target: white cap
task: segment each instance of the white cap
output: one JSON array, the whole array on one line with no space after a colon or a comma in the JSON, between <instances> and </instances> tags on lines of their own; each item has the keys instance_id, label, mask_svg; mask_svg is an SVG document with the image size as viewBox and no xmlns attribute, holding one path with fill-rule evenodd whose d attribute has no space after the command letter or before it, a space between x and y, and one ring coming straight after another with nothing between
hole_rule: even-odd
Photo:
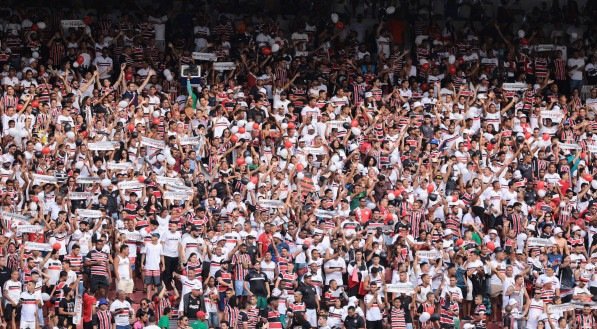
<instances>
[{"instance_id":1,"label":"white cap","mask_svg":"<svg viewBox=\"0 0 597 329\"><path fill-rule=\"evenodd\" d=\"M267 94L267 90L266 89L262 87L263 88L259 88L258 91L260 93Z\"/></svg>"},{"instance_id":2,"label":"white cap","mask_svg":"<svg viewBox=\"0 0 597 329\"><path fill-rule=\"evenodd\" d=\"M373 97L373 96L372 92L365 92L365 98Z\"/></svg>"},{"instance_id":3,"label":"white cap","mask_svg":"<svg viewBox=\"0 0 597 329\"><path fill-rule=\"evenodd\" d=\"M492 233L497 235L497 233L498 235L497 230L494 229L490 229L488 232L488 234L492 234Z\"/></svg>"},{"instance_id":4,"label":"white cap","mask_svg":"<svg viewBox=\"0 0 597 329\"><path fill-rule=\"evenodd\" d=\"M558 234L563 233L563 231L560 227L556 227L554 230L554 234L556 235Z\"/></svg>"},{"instance_id":5,"label":"white cap","mask_svg":"<svg viewBox=\"0 0 597 329\"><path fill-rule=\"evenodd\" d=\"M235 97L236 98L244 98L245 96L244 92L240 92L236 94Z\"/></svg>"},{"instance_id":6,"label":"white cap","mask_svg":"<svg viewBox=\"0 0 597 329\"><path fill-rule=\"evenodd\" d=\"M421 102L417 101L415 103L414 101L412 108L422 107L423 105Z\"/></svg>"},{"instance_id":7,"label":"white cap","mask_svg":"<svg viewBox=\"0 0 597 329\"><path fill-rule=\"evenodd\" d=\"M520 171L518 170L516 170L513 174L513 178L517 179L521 179L522 177L522 175Z\"/></svg>"},{"instance_id":8,"label":"white cap","mask_svg":"<svg viewBox=\"0 0 597 329\"><path fill-rule=\"evenodd\" d=\"M572 232L579 231L580 229L580 227L576 225L573 225L571 232L572 230Z\"/></svg>"},{"instance_id":9,"label":"white cap","mask_svg":"<svg viewBox=\"0 0 597 329\"><path fill-rule=\"evenodd\" d=\"M444 232L444 236L447 236L453 234L453 231L449 228L447 228Z\"/></svg>"},{"instance_id":10,"label":"white cap","mask_svg":"<svg viewBox=\"0 0 597 329\"><path fill-rule=\"evenodd\" d=\"M474 329L475 327L475 325L470 323L466 323L465 325L464 323L463 329Z\"/></svg>"}]
</instances>

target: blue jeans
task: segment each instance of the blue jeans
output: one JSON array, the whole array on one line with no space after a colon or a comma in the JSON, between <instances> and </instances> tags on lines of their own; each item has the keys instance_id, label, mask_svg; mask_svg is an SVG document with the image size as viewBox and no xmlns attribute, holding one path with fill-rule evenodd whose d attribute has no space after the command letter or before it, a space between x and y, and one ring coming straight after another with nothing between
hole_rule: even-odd
<instances>
[{"instance_id":1,"label":"blue jeans","mask_svg":"<svg viewBox=\"0 0 597 329\"><path fill-rule=\"evenodd\" d=\"M210 327L218 327L219 325L219 317L217 312L209 312L209 319L208 319Z\"/></svg>"},{"instance_id":2,"label":"blue jeans","mask_svg":"<svg viewBox=\"0 0 597 329\"><path fill-rule=\"evenodd\" d=\"M130 329L130 325L116 325L116 329Z\"/></svg>"},{"instance_id":3,"label":"blue jeans","mask_svg":"<svg viewBox=\"0 0 597 329\"><path fill-rule=\"evenodd\" d=\"M235 296L248 296L248 292L245 290L244 285L244 281L242 280L235 280L234 283Z\"/></svg>"}]
</instances>

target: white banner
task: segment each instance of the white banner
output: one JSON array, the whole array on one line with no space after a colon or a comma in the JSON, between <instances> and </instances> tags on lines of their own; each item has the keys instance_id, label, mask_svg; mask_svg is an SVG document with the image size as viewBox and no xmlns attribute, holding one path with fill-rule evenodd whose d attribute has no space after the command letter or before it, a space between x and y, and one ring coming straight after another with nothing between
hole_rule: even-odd
<instances>
[{"instance_id":1,"label":"white banner","mask_svg":"<svg viewBox=\"0 0 597 329\"><path fill-rule=\"evenodd\" d=\"M305 147L305 149L304 149L307 154L319 155L323 155L327 154L327 153L326 149L322 147L318 148L309 147Z\"/></svg>"},{"instance_id":2,"label":"white banner","mask_svg":"<svg viewBox=\"0 0 597 329\"><path fill-rule=\"evenodd\" d=\"M386 287L386 292L391 293L400 293L409 294L413 293L415 288L412 283L399 283L395 284L387 284Z\"/></svg>"},{"instance_id":3,"label":"white banner","mask_svg":"<svg viewBox=\"0 0 597 329\"><path fill-rule=\"evenodd\" d=\"M164 141L153 139L145 137L142 137L141 140L141 145L143 145L154 148L159 149L164 149L166 146Z\"/></svg>"},{"instance_id":4,"label":"white banner","mask_svg":"<svg viewBox=\"0 0 597 329\"><path fill-rule=\"evenodd\" d=\"M98 142L88 143L88 149L92 151L111 151L115 150L115 146L113 142L109 141L105 141L101 142Z\"/></svg>"},{"instance_id":5,"label":"white banner","mask_svg":"<svg viewBox=\"0 0 597 329\"><path fill-rule=\"evenodd\" d=\"M214 62L213 65L213 69L216 71L226 71L233 70L236 68L236 64L233 62Z\"/></svg>"},{"instance_id":6,"label":"white banner","mask_svg":"<svg viewBox=\"0 0 597 329\"><path fill-rule=\"evenodd\" d=\"M32 217L16 213L10 212L1 212L0 215L1 215L3 219L17 221L29 221L31 218Z\"/></svg>"},{"instance_id":7,"label":"white banner","mask_svg":"<svg viewBox=\"0 0 597 329\"><path fill-rule=\"evenodd\" d=\"M50 244L46 243L40 243L28 241L24 245L26 250L31 250L46 251L50 251L52 250L52 246Z\"/></svg>"},{"instance_id":8,"label":"white banner","mask_svg":"<svg viewBox=\"0 0 597 329\"><path fill-rule=\"evenodd\" d=\"M139 189L145 187L145 184L137 181L123 181L125 182L120 182L117 184L118 188L122 190Z\"/></svg>"},{"instance_id":9,"label":"white banner","mask_svg":"<svg viewBox=\"0 0 597 329\"><path fill-rule=\"evenodd\" d=\"M527 84L523 83L504 83L502 84L502 88L503 90L512 91L524 91L528 89L527 86Z\"/></svg>"},{"instance_id":10,"label":"white banner","mask_svg":"<svg viewBox=\"0 0 597 329\"><path fill-rule=\"evenodd\" d=\"M258 205L264 208L280 209L284 207L284 202L277 200L260 200Z\"/></svg>"},{"instance_id":11,"label":"white banner","mask_svg":"<svg viewBox=\"0 0 597 329\"><path fill-rule=\"evenodd\" d=\"M336 211L329 211L321 209L316 209L315 212L314 212L317 217L326 218L332 218L338 215Z\"/></svg>"},{"instance_id":12,"label":"white banner","mask_svg":"<svg viewBox=\"0 0 597 329\"><path fill-rule=\"evenodd\" d=\"M597 153L597 145L587 145L587 148L589 152L593 153Z\"/></svg>"},{"instance_id":13,"label":"white banner","mask_svg":"<svg viewBox=\"0 0 597 329\"><path fill-rule=\"evenodd\" d=\"M576 305L569 303L566 303L562 304L550 304L548 307L548 311L551 313L567 312L568 311L575 310Z\"/></svg>"},{"instance_id":14,"label":"white banner","mask_svg":"<svg viewBox=\"0 0 597 329\"><path fill-rule=\"evenodd\" d=\"M344 123L346 123L346 121L336 120L332 120L334 121L327 121L326 124L331 128L335 128L344 131L346 130L343 126Z\"/></svg>"},{"instance_id":15,"label":"white banner","mask_svg":"<svg viewBox=\"0 0 597 329\"><path fill-rule=\"evenodd\" d=\"M83 28L86 26L82 20L61 20L61 23L62 27L66 29L71 28Z\"/></svg>"},{"instance_id":16,"label":"white banner","mask_svg":"<svg viewBox=\"0 0 597 329\"><path fill-rule=\"evenodd\" d=\"M205 61L209 61L213 62L217 60L217 55L214 53L206 53L198 52L194 52L192 53L192 57L194 60Z\"/></svg>"},{"instance_id":17,"label":"white banner","mask_svg":"<svg viewBox=\"0 0 597 329\"><path fill-rule=\"evenodd\" d=\"M72 200L87 200L93 198L93 193L89 192L70 192L68 196L69 199Z\"/></svg>"},{"instance_id":18,"label":"white banner","mask_svg":"<svg viewBox=\"0 0 597 329\"><path fill-rule=\"evenodd\" d=\"M76 211L79 216L79 217L90 218L101 218L102 214L100 210L86 209L77 209Z\"/></svg>"},{"instance_id":19,"label":"white banner","mask_svg":"<svg viewBox=\"0 0 597 329\"><path fill-rule=\"evenodd\" d=\"M100 179L99 177L93 177L89 176L87 177L83 177L79 176L78 178L77 176L76 182L79 184L92 184L97 183L101 180Z\"/></svg>"},{"instance_id":20,"label":"white banner","mask_svg":"<svg viewBox=\"0 0 597 329\"><path fill-rule=\"evenodd\" d=\"M527 241L528 246L533 246L544 247L553 246L554 244L549 239L537 238L528 238Z\"/></svg>"},{"instance_id":21,"label":"white banner","mask_svg":"<svg viewBox=\"0 0 597 329\"><path fill-rule=\"evenodd\" d=\"M163 198L168 200L179 201L187 201L193 195L186 192L182 192L166 191L164 194Z\"/></svg>"},{"instance_id":22,"label":"white banner","mask_svg":"<svg viewBox=\"0 0 597 329\"><path fill-rule=\"evenodd\" d=\"M32 174L34 181L35 181L39 183L43 183L56 184L57 182L57 178L53 176L36 174Z\"/></svg>"},{"instance_id":23,"label":"white banner","mask_svg":"<svg viewBox=\"0 0 597 329\"><path fill-rule=\"evenodd\" d=\"M553 122L558 123L562 120L563 116L563 113L560 111L546 110L544 110L540 112L540 115L542 119L551 119L552 121Z\"/></svg>"},{"instance_id":24,"label":"white banner","mask_svg":"<svg viewBox=\"0 0 597 329\"><path fill-rule=\"evenodd\" d=\"M175 184L167 183L169 184L165 184L167 189L176 192L182 192L193 193L193 188L185 185L179 184Z\"/></svg>"},{"instance_id":25,"label":"white banner","mask_svg":"<svg viewBox=\"0 0 597 329\"><path fill-rule=\"evenodd\" d=\"M107 167L107 169L112 170L114 170L125 171L130 169L133 168L133 164L129 162L108 162Z\"/></svg>"},{"instance_id":26,"label":"white banner","mask_svg":"<svg viewBox=\"0 0 597 329\"><path fill-rule=\"evenodd\" d=\"M17 234L30 233L43 233L43 227L39 225L28 225L30 224L22 225L22 224L17 226Z\"/></svg>"},{"instance_id":27,"label":"white banner","mask_svg":"<svg viewBox=\"0 0 597 329\"><path fill-rule=\"evenodd\" d=\"M559 145L560 149L565 150L580 150L582 149L580 145L576 144L568 143L561 143L560 141Z\"/></svg>"},{"instance_id":28,"label":"white banner","mask_svg":"<svg viewBox=\"0 0 597 329\"><path fill-rule=\"evenodd\" d=\"M180 139L180 144L183 145L197 145L200 143L201 137L197 136L198 137L188 137L188 136Z\"/></svg>"},{"instance_id":29,"label":"white banner","mask_svg":"<svg viewBox=\"0 0 597 329\"><path fill-rule=\"evenodd\" d=\"M74 309L73 324L76 326L79 322L81 320L82 314L82 298L80 297L76 297Z\"/></svg>"},{"instance_id":30,"label":"white banner","mask_svg":"<svg viewBox=\"0 0 597 329\"><path fill-rule=\"evenodd\" d=\"M156 178L156 182L159 184L163 185L168 184L177 185L182 183L181 179L176 177L157 176Z\"/></svg>"},{"instance_id":31,"label":"white banner","mask_svg":"<svg viewBox=\"0 0 597 329\"><path fill-rule=\"evenodd\" d=\"M436 259L441 257L441 254L437 251L417 251L416 253L419 258L419 259L423 258L431 260L432 259Z\"/></svg>"}]
</instances>

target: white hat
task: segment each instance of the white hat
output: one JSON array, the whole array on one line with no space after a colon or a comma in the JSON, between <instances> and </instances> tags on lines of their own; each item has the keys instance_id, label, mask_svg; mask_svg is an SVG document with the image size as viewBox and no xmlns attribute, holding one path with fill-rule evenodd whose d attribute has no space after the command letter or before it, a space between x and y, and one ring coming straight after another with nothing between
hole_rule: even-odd
<instances>
[{"instance_id":1,"label":"white hat","mask_svg":"<svg viewBox=\"0 0 597 329\"><path fill-rule=\"evenodd\" d=\"M246 95L242 92L240 92L236 94L235 97L236 98L244 98L245 96Z\"/></svg>"},{"instance_id":2,"label":"white hat","mask_svg":"<svg viewBox=\"0 0 597 329\"><path fill-rule=\"evenodd\" d=\"M453 231L449 228L447 228L444 232L444 236L447 236L453 234Z\"/></svg>"},{"instance_id":3,"label":"white hat","mask_svg":"<svg viewBox=\"0 0 597 329\"><path fill-rule=\"evenodd\" d=\"M464 323L463 329L474 329L475 327L475 325L470 323L466 323L465 325Z\"/></svg>"},{"instance_id":4,"label":"white hat","mask_svg":"<svg viewBox=\"0 0 597 329\"><path fill-rule=\"evenodd\" d=\"M534 231L535 229L535 225L533 224L529 224L527 227L528 230Z\"/></svg>"},{"instance_id":5,"label":"white hat","mask_svg":"<svg viewBox=\"0 0 597 329\"><path fill-rule=\"evenodd\" d=\"M497 233L498 235L497 230L494 229L490 229L488 232L488 234L492 234L492 233L497 235Z\"/></svg>"},{"instance_id":6,"label":"white hat","mask_svg":"<svg viewBox=\"0 0 597 329\"><path fill-rule=\"evenodd\" d=\"M422 107L423 105L421 102L417 101L415 103L414 101L412 108Z\"/></svg>"},{"instance_id":7,"label":"white hat","mask_svg":"<svg viewBox=\"0 0 597 329\"><path fill-rule=\"evenodd\" d=\"M520 170L516 170L513 174L513 178L516 179L520 179L522 178L522 174L521 174Z\"/></svg>"},{"instance_id":8,"label":"white hat","mask_svg":"<svg viewBox=\"0 0 597 329\"><path fill-rule=\"evenodd\" d=\"M479 78L479 80L488 80L488 78L486 74L482 74Z\"/></svg>"},{"instance_id":9,"label":"white hat","mask_svg":"<svg viewBox=\"0 0 597 329\"><path fill-rule=\"evenodd\" d=\"M579 226L575 225L573 225L571 231L573 232L581 230Z\"/></svg>"},{"instance_id":10,"label":"white hat","mask_svg":"<svg viewBox=\"0 0 597 329\"><path fill-rule=\"evenodd\" d=\"M558 235L557 234L563 233L563 231L560 227L556 227L554 230L554 235Z\"/></svg>"},{"instance_id":11,"label":"white hat","mask_svg":"<svg viewBox=\"0 0 597 329\"><path fill-rule=\"evenodd\" d=\"M373 97L373 96L372 92L365 92L365 98Z\"/></svg>"},{"instance_id":12,"label":"white hat","mask_svg":"<svg viewBox=\"0 0 597 329\"><path fill-rule=\"evenodd\" d=\"M483 99L487 99L487 95L485 93L481 93L477 95L477 97L479 100Z\"/></svg>"},{"instance_id":13,"label":"white hat","mask_svg":"<svg viewBox=\"0 0 597 329\"><path fill-rule=\"evenodd\" d=\"M266 89L262 87L263 88L259 88L258 91L260 93L267 94L267 90Z\"/></svg>"}]
</instances>

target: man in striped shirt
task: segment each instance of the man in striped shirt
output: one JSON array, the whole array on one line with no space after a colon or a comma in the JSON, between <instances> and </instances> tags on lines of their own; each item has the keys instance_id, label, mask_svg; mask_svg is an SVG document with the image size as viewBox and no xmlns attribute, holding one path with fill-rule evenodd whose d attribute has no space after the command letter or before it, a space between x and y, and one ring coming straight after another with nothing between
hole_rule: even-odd
<instances>
[{"instance_id":1,"label":"man in striped shirt","mask_svg":"<svg viewBox=\"0 0 597 329\"><path fill-rule=\"evenodd\" d=\"M111 256L103 251L104 244L104 240L100 238L96 241L95 248L88 253L85 260L85 266L90 268L90 283L91 289L94 293L100 286L109 287L110 270L109 265L112 261Z\"/></svg>"},{"instance_id":2,"label":"man in striped shirt","mask_svg":"<svg viewBox=\"0 0 597 329\"><path fill-rule=\"evenodd\" d=\"M247 247L244 243L239 245L231 252L238 251L233 255L231 259L233 270L234 288L236 296L244 298L249 295L248 291L245 286L245 277L249 274L249 270L251 263L250 255L247 252Z\"/></svg>"}]
</instances>

